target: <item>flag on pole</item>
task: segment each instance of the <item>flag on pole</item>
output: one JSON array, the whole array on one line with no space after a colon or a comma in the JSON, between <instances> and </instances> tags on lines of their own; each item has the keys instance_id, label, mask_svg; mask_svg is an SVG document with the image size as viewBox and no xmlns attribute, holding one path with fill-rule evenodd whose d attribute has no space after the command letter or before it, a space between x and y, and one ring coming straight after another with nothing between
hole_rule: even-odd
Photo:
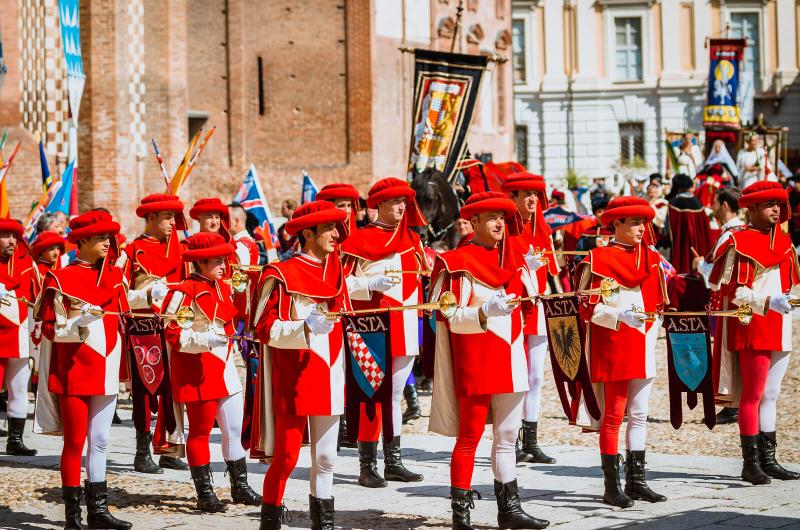
<instances>
[{"instance_id":1,"label":"flag on pole","mask_svg":"<svg viewBox=\"0 0 800 530\"><path fill-rule=\"evenodd\" d=\"M83 69L80 34L79 0L58 0L62 42L67 74L67 86L69 103L73 125L77 127L80 102L85 83L85 74Z\"/></svg>"},{"instance_id":2,"label":"flag on pole","mask_svg":"<svg viewBox=\"0 0 800 530\"><path fill-rule=\"evenodd\" d=\"M43 211L54 212L60 211L69 217L73 214L71 206L75 200L73 197L73 188L75 168L75 161L73 160L68 165L62 174L60 187Z\"/></svg>"},{"instance_id":3,"label":"flag on pole","mask_svg":"<svg viewBox=\"0 0 800 530\"><path fill-rule=\"evenodd\" d=\"M259 226L256 232L260 234L268 251L271 249L276 248L278 243L275 225L268 203L259 180L255 166L251 164L248 172L244 178L243 182L233 199L233 201L241 204L245 211L251 214L257 219Z\"/></svg>"},{"instance_id":4,"label":"flag on pole","mask_svg":"<svg viewBox=\"0 0 800 530\"><path fill-rule=\"evenodd\" d=\"M42 136L37 132L35 136L39 146L39 151L41 172L43 192L46 192L52 184L52 180L45 151L44 142Z\"/></svg>"},{"instance_id":5,"label":"flag on pole","mask_svg":"<svg viewBox=\"0 0 800 530\"><path fill-rule=\"evenodd\" d=\"M60 190L62 182L57 179L40 198L23 222L24 237L30 244L36 236L36 225L39 219L56 194Z\"/></svg>"},{"instance_id":6,"label":"flag on pole","mask_svg":"<svg viewBox=\"0 0 800 530\"><path fill-rule=\"evenodd\" d=\"M303 171L303 177L301 195L301 204L314 201L317 195L318 189L307 172Z\"/></svg>"},{"instance_id":7,"label":"flag on pole","mask_svg":"<svg viewBox=\"0 0 800 530\"><path fill-rule=\"evenodd\" d=\"M3 163L2 154L0 151L0 217L6 218L9 217L9 204L6 186L6 179L20 146L20 142L18 142L9 158L7 163ZM6 134L0 144L0 150L5 142Z\"/></svg>"},{"instance_id":8,"label":"flag on pole","mask_svg":"<svg viewBox=\"0 0 800 530\"><path fill-rule=\"evenodd\" d=\"M167 171L165 162L159 151L156 143L154 138L151 139L155 154L156 159L164 179L167 191L171 190L170 189L170 180Z\"/></svg>"}]
</instances>

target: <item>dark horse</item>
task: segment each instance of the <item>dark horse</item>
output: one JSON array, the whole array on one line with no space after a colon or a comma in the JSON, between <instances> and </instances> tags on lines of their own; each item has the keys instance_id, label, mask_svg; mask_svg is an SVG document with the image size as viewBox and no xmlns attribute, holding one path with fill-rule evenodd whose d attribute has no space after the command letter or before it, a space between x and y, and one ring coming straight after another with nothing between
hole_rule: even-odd
<instances>
[{"instance_id":1,"label":"dark horse","mask_svg":"<svg viewBox=\"0 0 800 530\"><path fill-rule=\"evenodd\" d=\"M459 197L455 189L443 176L441 172L434 171L415 175L410 185L416 193L416 200L421 210L428 222L428 226L420 227L420 235L425 245L432 246L439 241L449 249L455 248L458 241L455 229L455 223L458 217L460 207L466 197Z\"/></svg>"}]
</instances>

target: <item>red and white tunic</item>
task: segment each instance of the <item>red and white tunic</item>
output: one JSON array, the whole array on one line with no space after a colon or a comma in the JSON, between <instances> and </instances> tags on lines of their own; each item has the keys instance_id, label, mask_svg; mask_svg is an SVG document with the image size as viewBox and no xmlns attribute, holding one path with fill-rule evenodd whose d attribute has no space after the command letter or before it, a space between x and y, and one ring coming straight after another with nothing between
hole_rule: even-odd
<instances>
[{"instance_id":1,"label":"red and white tunic","mask_svg":"<svg viewBox=\"0 0 800 530\"><path fill-rule=\"evenodd\" d=\"M410 271L430 269L418 235L407 228L396 228L373 223L351 234L341 245L349 295L355 309L364 309L388 306L413 305L422 302L422 293L420 276L412 274L401 274L399 282L387 291L381 292L371 292L368 287L370 277L385 275L387 269ZM390 314L390 334L392 357L417 356L419 351L419 336L418 313L413 311L397 311Z\"/></svg>"},{"instance_id":2,"label":"red and white tunic","mask_svg":"<svg viewBox=\"0 0 800 530\"><path fill-rule=\"evenodd\" d=\"M48 385L50 392L62 395L117 395L119 388L119 374L122 345L118 314L106 314L86 327L79 327L77 323L81 307L90 303L110 312L125 312L129 310L121 270L103 263L91 264L78 259L62 269L52 270L46 275L41 296L37 303L36 318L42 321L43 335L53 342Z\"/></svg>"},{"instance_id":3,"label":"red and white tunic","mask_svg":"<svg viewBox=\"0 0 800 530\"><path fill-rule=\"evenodd\" d=\"M619 294L613 299L603 299L596 295L589 297L582 310L583 319L588 322L587 335L591 380L595 383L653 378L656 370L655 350L661 319L645 323L644 330L631 327L618 321L618 312L636 307L647 312L661 311L667 303L665 279L659 254L643 245L629 246L613 241L607 247L598 247L590 251L589 256L579 266L577 274L579 289L599 288L603 279L615 280L619 286Z\"/></svg>"},{"instance_id":4,"label":"red and white tunic","mask_svg":"<svg viewBox=\"0 0 800 530\"><path fill-rule=\"evenodd\" d=\"M233 235L233 240L235 244L235 256L237 264L246 267L259 264L259 253L258 246L255 240L251 237L247 231L243 231ZM249 277L249 282L246 289L242 292L234 292L233 298L234 304L239 311L239 318L246 321L249 317L253 293L258 282L259 274L259 270L254 270L244 269L244 273Z\"/></svg>"},{"instance_id":5,"label":"red and white tunic","mask_svg":"<svg viewBox=\"0 0 800 530\"><path fill-rule=\"evenodd\" d=\"M8 305L4 304L0 305L0 358L29 358L29 339L30 327L28 306L25 301L32 301L31 284L31 278L33 265L29 256L17 253L6 260L0 260L0 281L14 298L7 298Z\"/></svg>"},{"instance_id":6,"label":"red and white tunic","mask_svg":"<svg viewBox=\"0 0 800 530\"><path fill-rule=\"evenodd\" d=\"M194 273L169 293L164 302L165 314L176 314L181 307L191 307L195 317L189 330L183 330L175 320L170 320L166 327L166 337L169 348L170 375L173 399L179 403L215 400L242 392L242 386L234 361L235 355L230 341L225 345L211 349L194 341L191 332L215 331L221 335L233 335L236 310L231 301L231 290L227 284Z\"/></svg>"},{"instance_id":7,"label":"red and white tunic","mask_svg":"<svg viewBox=\"0 0 800 530\"><path fill-rule=\"evenodd\" d=\"M126 246L115 264L122 270L128 289L128 298L131 309L135 312L143 312L147 313L160 311L164 300L152 300L149 291L153 284L159 281L170 283L177 283L185 277L185 270L181 257L182 248L178 241L177 234L168 239L160 240L150 236L142 234Z\"/></svg>"}]
</instances>

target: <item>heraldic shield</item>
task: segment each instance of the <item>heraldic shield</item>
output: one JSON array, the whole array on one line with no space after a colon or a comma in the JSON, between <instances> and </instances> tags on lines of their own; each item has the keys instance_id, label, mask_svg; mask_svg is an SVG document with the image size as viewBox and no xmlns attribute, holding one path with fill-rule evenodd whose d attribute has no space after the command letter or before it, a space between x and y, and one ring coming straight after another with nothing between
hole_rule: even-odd
<instances>
[{"instance_id":1,"label":"heraldic shield","mask_svg":"<svg viewBox=\"0 0 800 530\"><path fill-rule=\"evenodd\" d=\"M670 333L672 358L677 376L686 385L688 389L694 392L703 380L708 370L708 360L707 337L705 333Z\"/></svg>"},{"instance_id":2,"label":"heraldic shield","mask_svg":"<svg viewBox=\"0 0 800 530\"><path fill-rule=\"evenodd\" d=\"M133 356L132 362L142 382L150 395L155 395L164 379L165 371L165 347L160 319L155 317L149 318L140 318L127 318L127 328L130 345L130 350Z\"/></svg>"},{"instance_id":3,"label":"heraldic shield","mask_svg":"<svg viewBox=\"0 0 800 530\"><path fill-rule=\"evenodd\" d=\"M573 381L577 375L581 359L581 347L580 332L577 317L571 316L569 317L556 317L547 319L548 332L551 339L551 347L553 355L561 369L569 380Z\"/></svg>"}]
</instances>

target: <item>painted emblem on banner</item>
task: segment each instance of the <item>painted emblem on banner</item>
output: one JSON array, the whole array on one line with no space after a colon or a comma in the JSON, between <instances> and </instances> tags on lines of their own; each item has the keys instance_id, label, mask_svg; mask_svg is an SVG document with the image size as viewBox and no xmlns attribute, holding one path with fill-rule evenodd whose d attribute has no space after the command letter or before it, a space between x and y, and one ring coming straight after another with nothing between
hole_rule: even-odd
<instances>
[{"instance_id":1,"label":"painted emblem on banner","mask_svg":"<svg viewBox=\"0 0 800 530\"><path fill-rule=\"evenodd\" d=\"M581 358L581 343L577 319L573 316L569 317L555 317L547 319L547 324L550 335L552 349L558 364L564 373L570 380L574 380L578 372Z\"/></svg>"},{"instance_id":2,"label":"painted emblem on banner","mask_svg":"<svg viewBox=\"0 0 800 530\"><path fill-rule=\"evenodd\" d=\"M703 380L708 370L707 360L708 356L707 347L707 338L705 333L670 333L670 340L675 369L679 378L691 391L695 391Z\"/></svg>"},{"instance_id":3,"label":"painted emblem on banner","mask_svg":"<svg viewBox=\"0 0 800 530\"><path fill-rule=\"evenodd\" d=\"M414 144L416 148L411 157L411 167L409 171L421 173L430 168L444 172L454 135L458 127L461 115L462 101L470 83L470 79L450 79L437 76L425 78L422 82L422 93L425 94L414 124Z\"/></svg>"},{"instance_id":4,"label":"painted emblem on banner","mask_svg":"<svg viewBox=\"0 0 800 530\"><path fill-rule=\"evenodd\" d=\"M346 325L346 333L351 356L351 369L358 385L367 397L372 397L385 379L387 371L387 336L388 326L386 321L378 315L372 315L363 317L349 318Z\"/></svg>"},{"instance_id":5,"label":"painted emblem on banner","mask_svg":"<svg viewBox=\"0 0 800 530\"><path fill-rule=\"evenodd\" d=\"M161 333L159 318L133 318L128 320L128 336L139 376L147 390L151 395L155 394L162 382L165 372L163 350L164 346Z\"/></svg>"}]
</instances>

